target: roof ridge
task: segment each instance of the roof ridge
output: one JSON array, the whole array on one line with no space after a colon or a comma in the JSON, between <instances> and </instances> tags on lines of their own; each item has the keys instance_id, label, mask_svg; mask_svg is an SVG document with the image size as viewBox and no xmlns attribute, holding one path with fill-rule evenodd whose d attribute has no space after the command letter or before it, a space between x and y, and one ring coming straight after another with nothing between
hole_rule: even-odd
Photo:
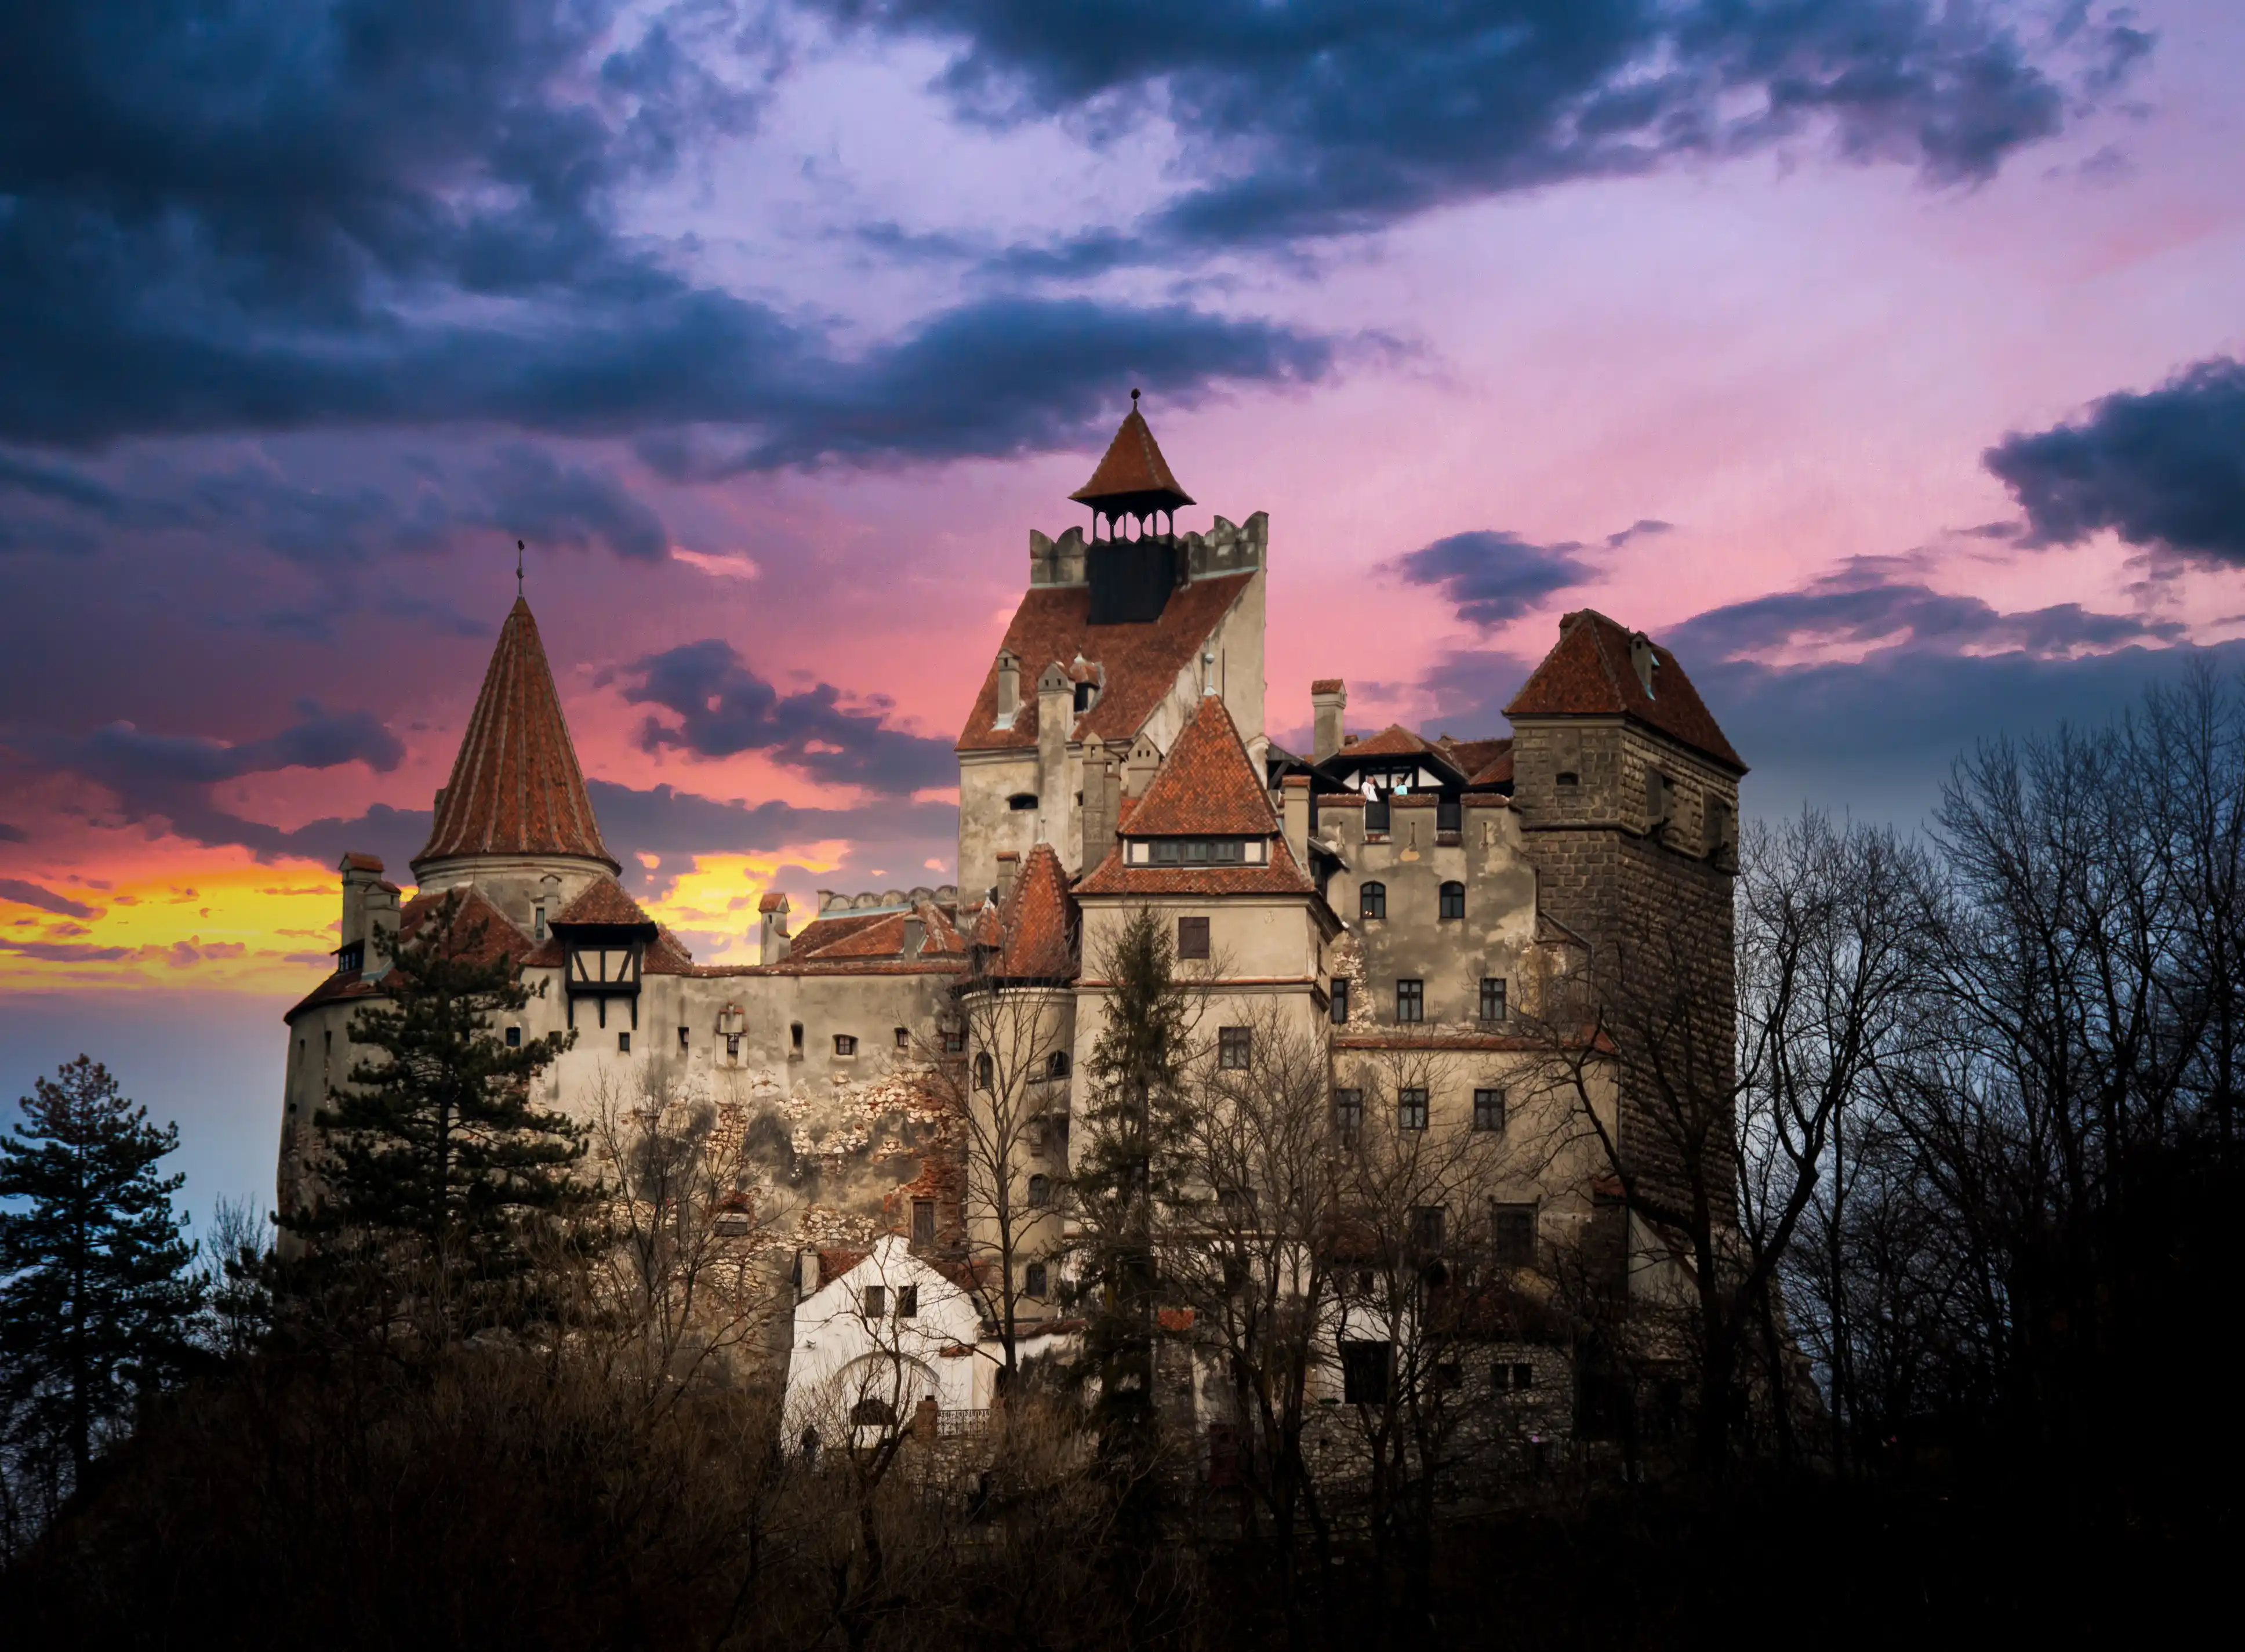
<instances>
[{"instance_id":1,"label":"roof ridge","mask_svg":"<svg viewBox=\"0 0 2245 1652\"><path fill-rule=\"evenodd\" d=\"M1129 836L1271 836L1279 832L1278 821L1262 780L1221 695L1205 694L1193 717L1181 731L1122 829Z\"/></svg>"}]
</instances>

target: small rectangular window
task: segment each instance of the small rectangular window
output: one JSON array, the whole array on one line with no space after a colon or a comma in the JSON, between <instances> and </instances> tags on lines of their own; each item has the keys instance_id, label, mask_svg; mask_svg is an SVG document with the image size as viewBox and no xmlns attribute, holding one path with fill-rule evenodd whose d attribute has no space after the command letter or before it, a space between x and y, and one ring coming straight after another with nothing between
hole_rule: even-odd
<instances>
[{"instance_id":1,"label":"small rectangular window","mask_svg":"<svg viewBox=\"0 0 2245 1652\"><path fill-rule=\"evenodd\" d=\"M912 1208L912 1245L916 1247L926 1247L934 1244L936 1227L936 1202L931 1199L914 1199Z\"/></svg>"},{"instance_id":2,"label":"small rectangular window","mask_svg":"<svg viewBox=\"0 0 2245 1652\"><path fill-rule=\"evenodd\" d=\"M804 1045L804 1030L802 1023L791 1023L790 1030L791 1052L798 1056L803 1055Z\"/></svg>"},{"instance_id":3,"label":"small rectangular window","mask_svg":"<svg viewBox=\"0 0 2245 1652\"><path fill-rule=\"evenodd\" d=\"M881 1285L869 1285L863 1288L862 1297L862 1308L865 1317L870 1320L878 1320L884 1316L886 1307L886 1291Z\"/></svg>"},{"instance_id":4,"label":"small rectangular window","mask_svg":"<svg viewBox=\"0 0 2245 1652\"><path fill-rule=\"evenodd\" d=\"M1514 1391L1525 1391L1535 1386L1535 1371L1532 1363L1523 1362L1516 1362L1509 1364L1510 1379L1509 1386Z\"/></svg>"},{"instance_id":5,"label":"small rectangular window","mask_svg":"<svg viewBox=\"0 0 2245 1652\"><path fill-rule=\"evenodd\" d=\"M1350 984L1346 979L1336 978L1331 982L1330 1010L1331 1023L1335 1025L1346 1025L1348 1020Z\"/></svg>"},{"instance_id":6,"label":"small rectangular window","mask_svg":"<svg viewBox=\"0 0 2245 1652\"><path fill-rule=\"evenodd\" d=\"M1492 1248L1498 1265L1511 1268L1533 1267L1536 1259L1537 1211L1534 1203L1520 1204L1492 1201Z\"/></svg>"},{"instance_id":7,"label":"small rectangular window","mask_svg":"<svg viewBox=\"0 0 2245 1652\"><path fill-rule=\"evenodd\" d=\"M1413 1208L1409 1214L1410 1241L1422 1256L1437 1254L1442 1250L1445 1235L1445 1212L1442 1207L1421 1207Z\"/></svg>"},{"instance_id":8,"label":"small rectangular window","mask_svg":"<svg viewBox=\"0 0 2245 1652\"><path fill-rule=\"evenodd\" d=\"M1210 956L1210 920L1204 916L1180 917L1177 921L1177 955L1180 960L1207 960Z\"/></svg>"},{"instance_id":9,"label":"small rectangular window","mask_svg":"<svg viewBox=\"0 0 2245 1652\"><path fill-rule=\"evenodd\" d=\"M1153 846L1153 860L1156 865L1174 865L1181 860L1181 846L1177 840L1163 839L1156 840Z\"/></svg>"},{"instance_id":10,"label":"small rectangular window","mask_svg":"<svg viewBox=\"0 0 2245 1652\"><path fill-rule=\"evenodd\" d=\"M1211 859L1211 845L1207 840L1190 840L1184 844L1185 858L1189 863L1204 863Z\"/></svg>"},{"instance_id":11,"label":"small rectangular window","mask_svg":"<svg viewBox=\"0 0 2245 1652\"><path fill-rule=\"evenodd\" d=\"M1463 1367L1458 1361L1443 1361L1437 1363L1434 1372L1436 1388L1442 1391L1456 1391L1463 1387Z\"/></svg>"},{"instance_id":12,"label":"small rectangular window","mask_svg":"<svg viewBox=\"0 0 2245 1652\"><path fill-rule=\"evenodd\" d=\"M619 1031L618 1036L618 1051L621 1054L628 1054L631 1050L631 1035L629 1031Z\"/></svg>"},{"instance_id":13,"label":"small rectangular window","mask_svg":"<svg viewBox=\"0 0 2245 1652\"><path fill-rule=\"evenodd\" d=\"M1704 806L1704 820L1705 852L1711 856L1719 853L1728 846L1731 840L1731 812L1726 803L1710 798Z\"/></svg>"},{"instance_id":14,"label":"small rectangular window","mask_svg":"<svg viewBox=\"0 0 2245 1652\"><path fill-rule=\"evenodd\" d=\"M1044 1208L1050 1204L1050 1184L1048 1177L1041 1173L1034 1173L1028 1178L1027 1200L1031 1208Z\"/></svg>"},{"instance_id":15,"label":"small rectangular window","mask_svg":"<svg viewBox=\"0 0 2245 1652\"><path fill-rule=\"evenodd\" d=\"M900 1320L914 1318L917 1314L917 1285L906 1285L899 1288L897 1294L896 1317Z\"/></svg>"},{"instance_id":16,"label":"small rectangular window","mask_svg":"<svg viewBox=\"0 0 2245 1652\"><path fill-rule=\"evenodd\" d=\"M682 1025L678 1028L678 1038L680 1049L684 1051L690 1049L690 1027Z\"/></svg>"},{"instance_id":17,"label":"small rectangular window","mask_svg":"<svg viewBox=\"0 0 2245 1652\"><path fill-rule=\"evenodd\" d=\"M1657 828L1668 819L1670 809L1670 788L1667 778L1658 771L1648 768L1645 772L1646 818L1649 828Z\"/></svg>"},{"instance_id":18,"label":"small rectangular window","mask_svg":"<svg viewBox=\"0 0 2245 1652\"><path fill-rule=\"evenodd\" d=\"M1355 1404L1384 1404L1388 1397L1394 1363L1394 1345L1384 1342L1343 1342L1340 1346L1345 1403Z\"/></svg>"},{"instance_id":19,"label":"small rectangular window","mask_svg":"<svg viewBox=\"0 0 2245 1652\"><path fill-rule=\"evenodd\" d=\"M1048 1283L1047 1263L1037 1261L1027 1264L1024 1270L1024 1293L1030 1297L1042 1299L1048 1295Z\"/></svg>"},{"instance_id":20,"label":"small rectangular window","mask_svg":"<svg viewBox=\"0 0 2245 1652\"><path fill-rule=\"evenodd\" d=\"M1218 1036L1219 1067L1228 1070L1245 1070L1251 1065L1251 1028L1227 1026L1219 1028Z\"/></svg>"},{"instance_id":21,"label":"small rectangular window","mask_svg":"<svg viewBox=\"0 0 2245 1652\"><path fill-rule=\"evenodd\" d=\"M1465 914L1465 890L1462 882L1447 881L1441 885L1439 894L1439 919L1444 921L1463 920Z\"/></svg>"},{"instance_id":22,"label":"small rectangular window","mask_svg":"<svg viewBox=\"0 0 2245 1652\"><path fill-rule=\"evenodd\" d=\"M894 1043L897 1049L902 1050L910 1050L912 1037L906 1027L896 1027L894 1030Z\"/></svg>"},{"instance_id":23,"label":"small rectangular window","mask_svg":"<svg viewBox=\"0 0 2245 1652\"><path fill-rule=\"evenodd\" d=\"M1507 983L1502 978L1482 978L1480 988L1479 1018L1485 1023L1502 1022L1508 1017Z\"/></svg>"},{"instance_id":24,"label":"small rectangular window","mask_svg":"<svg viewBox=\"0 0 2245 1652\"><path fill-rule=\"evenodd\" d=\"M1428 1128L1429 1113L1428 1091L1425 1087L1404 1087L1398 1091L1398 1117L1400 1127L1407 1130L1423 1130Z\"/></svg>"},{"instance_id":25,"label":"small rectangular window","mask_svg":"<svg viewBox=\"0 0 2245 1652\"><path fill-rule=\"evenodd\" d=\"M946 1054L960 1054L964 1052L966 1048L966 1035L963 1030L946 1030L941 1036L942 1050Z\"/></svg>"},{"instance_id":26,"label":"small rectangular window","mask_svg":"<svg viewBox=\"0 0 2245 1652\"><path fill-rule=\"evenodd\" d=\"M1383 883L1373 881L1362 884L1360 893L1360 909L1362 919L1382 920L1386 917L1386 890Z\"/></svg>"},{"instance_id":27,"label":"small rectangular window","mask_svg":"<svg viewBox=\"0 0 2245 1652\"><path fill-rule=\"evenodd\" d=\"M1224 840L1216 841L1213 846L1213 859L1218 862L1230 863L1240 863L1243 859L1244 849L1241 842L1235 840Z\"/></svg>"},{"instance_id":28,"label":"small rectangular window","mask_svg":"<svg viewBox=\"0 0 2245 1652\"><path fill-rule=\"evenodd\" d=\"M837 1034L833 1036L833 1053L838 1057L853 1057L857 1054L858 1040L853 1035Z\"/></svg>"},{"instance_id":29,"label":"small rectangular window","mask_svg":"<svg viewBox=\"0 0 2245 1652\"><path fill-rule=\"evenodd\" d=\"M505 1045L510 1048L519 1048L522 1044L522 1029L519 1026L510 1026L505 1030Z\"/></svg>"},{"instance_id":30,"label":"small rectangular window","mask_svg":"<svg viewBox=\"0 0 2245 1652\"><path fill-rule=\"evenodd\" d=\"M1405 978L1397 980L1395 990L1395 1020L1400 1023L1415 1023L1422 1022L1424 1009L1424 984L1422 980Z\"/></svg>"},{"instance_id":31,"label":"small rectangular window","mask_svg":"<svg viewBox=\"0 0 2245 1652\"><path fill-rule=\"evenodd\" d=\"M1362 1089L1336 1089L1333 1098L1334 1123L1337 1132L1346 1139L1353 1139L1360 1132L1363 1120L1364 1100Z\"/></svg>"},{"instance_id":32,"label":"small rectangular window","mask_svg":"<svg viewBox=\"0 0 2245 1652\"><path fill-rule=\"evenodd\" d=\"M1506 1127L1506 1095L1501 1088L1476 1088L1473 1093L1473 1109L1471 1128L1475 1131L1501 1132Z\"/></svg>"},{"instance_id":33,"label":"small rectangular window","mask_svg":"<svg viewBox=\"0 0 2245 1652\"><path fill-rule=\"evenodd\" d=\"M534 908L534 924L533 939L542 941L546 935L546 916L545 908L541 906Z\"/></svg>"}]
</instances>

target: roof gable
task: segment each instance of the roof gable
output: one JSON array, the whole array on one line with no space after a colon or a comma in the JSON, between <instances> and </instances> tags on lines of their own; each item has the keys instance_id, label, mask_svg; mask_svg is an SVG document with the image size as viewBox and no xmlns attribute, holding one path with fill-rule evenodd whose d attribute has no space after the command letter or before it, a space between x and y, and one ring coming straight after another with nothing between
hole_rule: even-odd
<instances>
[{"instance_id":1,"label":"roof gable","mask_svg":"<svg viewBox=\"0 0 2245 1652\"><path fill-rule=\"evenodd\" d=\"M1504 709L1509 718L1577 715L1620 715L1631 717L1744 773L1746 768L1672 655L1657 645L1650 645L1657 665L1652 692L1648 694L1631 660L1632 633L1596 610L1583 609L1563 617L1560 639Z\"/></svg>"},{"instance_id":2,"label":"roof gable","mask_svg":"<svg viewBox=\"0 0 2245 1652\"><path fill-rule=\"evenodd\" d=\"M1279 829L1263 783L1219 695L1204 696L1132 812L1125 828L1129 836L1270 836Z\"/></svg>"},{"instance_id":3,"label":"roof gable","mask_svg":"<svg viewBox=\"0 0 2245 1652\"><path fill-rule=\"evenodd\" d=\"M430 838L412 862L416 869L442 860L489 854L554 855L594 860L620 871L602 840L535 622L525 600L519 596L501 630L446 787L438 792Z\"/></svg>"}]
</instances>

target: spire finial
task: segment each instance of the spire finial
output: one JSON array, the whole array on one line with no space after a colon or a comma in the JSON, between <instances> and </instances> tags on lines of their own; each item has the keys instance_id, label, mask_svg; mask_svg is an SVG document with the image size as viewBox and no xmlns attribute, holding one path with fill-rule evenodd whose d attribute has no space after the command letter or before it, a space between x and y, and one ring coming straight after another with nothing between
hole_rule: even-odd
<instances>
[{"instance_id":1,"label":"spire finial","mask_svg":"<svg viewBox=\"0 0 2245 1652\"><path fill-rule=\"evenodd\" d=\"M1133 406L1135 411L1141 395L1141 390L1134 386L1130 392Z\"/></svg>"},{"instance_id":2,"label":"spire finial","mask_svg":"<svg viewBox=\"0 0 2245 1652\"><path fill-rule=\"evenodd\" d=\"M518 599L521 599L523 595L524 569L523 561L525 549L524 541L518 539L518 566L517 569L518 585Z\"/></svg>"}]
</instances>

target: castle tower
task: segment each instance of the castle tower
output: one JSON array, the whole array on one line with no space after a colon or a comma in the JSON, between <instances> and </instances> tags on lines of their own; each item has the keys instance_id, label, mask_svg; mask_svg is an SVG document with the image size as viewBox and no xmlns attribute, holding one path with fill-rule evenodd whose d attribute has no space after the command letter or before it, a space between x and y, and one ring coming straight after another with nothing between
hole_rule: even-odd
<instances>
[{"instance_id":1,"label":"castle tower","mask_svg":"<svg viewBox=\"0 0 2245 1652\"><path fill-rule=\"evenodd\" d=\"M411 863L423 894L471 883L523 930L542 937L547 921L593 880L621 870L603 842L533 615L519 595L503 626L446 787L437 792L431 837Z\"/></svg>"},{"instance_id":2,"label":"castle tower","mask_svg":"<svg viewBox=\"0 0 2245 1652\"><path fill-rule=\"evenodd\" d=\"M1624 1037L1622 1151L1640 1174L1673 1177L1673 1131L1629 1110L1684 1082L1710 1096L1727 1095L1733 1071L1735 994L1733 901L1740 781L1747 771L1672 653L1599 613L1585 609L1563 616L1560 640L1504 710L1514 727L1513 794L1524 852L1538 869L1540 909L1588 941L1610 1016L1629 1017L1631 1006L1667 1027L1665 1061L1694 1063L1697 1071L1652 1072L1645 1064L1646 1037Z\"/></svg>"},{"instance_id":3,"label":"castle tower","mask_svg":"<svg viewBox=\"0 0 2245 1652\"><path fill-rule=\"evenodd\" d=\"M1106 845L1104 755L1147 742L1166 753L1207 692L1219 695L1258 762L1265 742L1263 677L1267 518L1258 512L1239 526L1219 516L1207 533L1176 531L1175 511L1195 502L1178 483L1132 393L1134 402L1089 481L1068 497L1092 510L1091 534L1073 527L1055 540L1031 531L1029 583L956 745L960 763L960 886L970 902L995 883L1001 854L1022 861L1040 844L1049 845L1070 875L1086 871L1084 842ZM1087 791L1086 750L1093 751Z\"/></svg>"}]
</instances>

